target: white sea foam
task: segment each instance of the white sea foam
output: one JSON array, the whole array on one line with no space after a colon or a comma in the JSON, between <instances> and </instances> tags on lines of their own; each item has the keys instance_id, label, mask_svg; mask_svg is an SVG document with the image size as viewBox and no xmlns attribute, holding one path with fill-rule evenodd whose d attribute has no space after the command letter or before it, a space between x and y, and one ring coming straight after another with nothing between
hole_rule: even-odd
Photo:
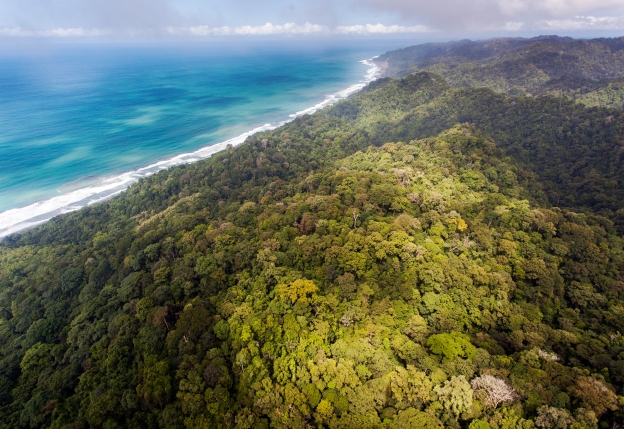
<instances>
[{"instance_id":1,"label":"white sea foam","mask_svg":"<svg viewBox=\"0 0 624 429\"><path fill-rule=\"evenodd\" d=\"M289 122L297 117L307 114L311 114L348 96L362 89L369 83L378 78L381 70L373 61L376 57L360 62L370 67L363 79L356 84L338 92L327 96L323 101L313 106L290 115L288 120L265 124L226 141L201 148L193 152L178 155L132 171L108 177L101 178L97 183L22 207L8 210L0 213L0 238L25 229L39 225L58 215L68 213L106 200L122 192L141 178L148 176L176 165L189 163L204 159L224 149L229 145L235 146L242 143L250 136L258 132L272 130Z\"/></svg>"}]
</instances>

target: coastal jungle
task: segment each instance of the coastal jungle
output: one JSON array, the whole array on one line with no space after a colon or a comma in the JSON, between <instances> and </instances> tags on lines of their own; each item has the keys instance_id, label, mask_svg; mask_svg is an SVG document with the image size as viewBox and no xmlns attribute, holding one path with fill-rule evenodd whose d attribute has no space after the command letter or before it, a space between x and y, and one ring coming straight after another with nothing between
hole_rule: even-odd
<instances>
[{"instance_id":1,"label":"coastal jungle","mask_svg":"<svg viewBox=\"0 0 624 429\"><path fill-rule=\"evenodd\" d=\"M467 62L506 63L520 49L547 64L567 44L580 52L610 48L609 73L617 71L624 47L621 39L582 42L549 38L499 47L473 46L479 57L457 58L449 45L436 45L437 57L422 71L420 52L387 53L388 71L406 70L401 78L381 78L348 99L271 131L260 133L203 161L173 168L144 179L115 199L55 218L45 225L5 238L0 244L0 428L280 428L575 429L620 428L624 421L624 113L615 94L620 88L616 75L606 83L572 68L563 76L551 76L562 89L557 94L536 83L541 69L527 66L526 80L545 90L532 95L516 86L489 86L476 73L459 85L450 69L488 70L493 82L509 82L499 67L470 68ZM573 86L581 77L594 85Z\"/></svg>"}]
</instances>

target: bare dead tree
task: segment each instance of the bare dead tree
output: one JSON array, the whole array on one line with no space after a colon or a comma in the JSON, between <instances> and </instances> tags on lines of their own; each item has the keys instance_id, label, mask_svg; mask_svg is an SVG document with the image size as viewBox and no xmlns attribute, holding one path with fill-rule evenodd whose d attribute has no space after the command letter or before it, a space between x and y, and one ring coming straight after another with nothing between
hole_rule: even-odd
<instances>
[{"instance_id":1,"label":"bare dead tree","mask_svg":"<svg viewBox=\"0 0 624 429\"><path fill-rule=\"evenodd\" d=\"M474 378L471 382L471 386L477 395L481 397L484 405L489 408L495 408L503 402L512 402L516 397L516 393L504 380L490 375L485 375Z\"/></svg>"},{"instance_id":2,"label":"bare dead tree","mask_svg":"<svg viewBox=\"0 0 624 429\"><path fill-rule=\"evenodd\" d=\"M357 221L360 215L358 214L356 209L354 208L352 213L353 215L354 221L353 228L356 229L357 227Z\"/></svg>"},{"instance_id":3,"label":"bare dead tree","mask_svg":"<svg viewBox=\"0 0 624 429\"><path fill-rule=\"evenodd\" d=\"M314 308L314 316L317 317L320 312L320 309L318 305L315 305Z\"/></svg>"},{"instance_id":4,"label":"bare dead tree","mask_svg":"<svg viewBox=\"0 0 624 429\"><path fill-rule=\"evenodd\" d=\"M547 361L558 361L560 360L559 356L554 353L550 352L540 349L538 349L537 352L538 356L543 359Z\"/></svg>"}]
</instances>

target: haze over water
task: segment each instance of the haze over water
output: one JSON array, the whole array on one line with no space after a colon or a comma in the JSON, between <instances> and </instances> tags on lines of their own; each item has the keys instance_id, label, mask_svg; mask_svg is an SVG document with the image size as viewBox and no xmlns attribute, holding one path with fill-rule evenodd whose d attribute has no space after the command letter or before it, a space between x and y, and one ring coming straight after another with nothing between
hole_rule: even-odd
<instances>
[{"instance_id":1,"label":"haze over water","mask_svg":"<svg viewBox=\"0 0 624 429\"><path fill-rule=\"evenodd\" d=\"M119 192L136 180L171 165L203 158L224 146L227 139L239 144L251 130L272 128L313 106L330 103L346 95L372 79L373 67L361 61L383 52L380 48L251 50L229 52L175 47L142 47L66 46L47 54L28 55L4 54L0 66L0 225L0 236L49 219L53 215L77 209Z\"/></svg>"}]
</instances>

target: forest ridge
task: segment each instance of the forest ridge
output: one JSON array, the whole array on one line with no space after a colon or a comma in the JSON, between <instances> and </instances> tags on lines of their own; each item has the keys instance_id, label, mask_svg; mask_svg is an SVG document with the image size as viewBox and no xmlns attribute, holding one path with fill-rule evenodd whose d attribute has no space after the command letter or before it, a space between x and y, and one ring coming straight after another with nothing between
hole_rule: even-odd
<instances>
[{"instance_id":1,"label":"forest ridge","mask_svg":"<svg viewBox=\"0 0 624 429\"><path fill-rule=\"evenodd\" d=\"M624 185L624 115L619 104L598 96L593 107L575 95L569 81L609 87L622 71L622 40L539 38L419 46L383 55L389 74L348 99L271 131L252 136L243 144L191 165L176 167L143 180L111 201L58 217L43 226L3 239L0 253L0 428L468 428L473 429L616 428L624 419ZM578 55L576 70L533 80L545 70L560 70L556 57L542 54L563 44ZM521 87L499 65L527 61L526 85ZM590 58L604 65L609 81L583 70L596 69ZM552 92L551 80L561 82L561 93Z\"/></svg>"},{"instance_id":2,"label":"forest ridge","mask_svg":"<svg viewBox=\"0 0 624 429\"><path fill-rule=\"evenodd\" d=\"M542 36L533 39L507 38L476 41L465 40L456 42L424 44L386 53L376 60L384 66L386 75L392 77L403 77L413 72L427 71L441 75L451 85L457 87L486 87L498 92L531 95L549 94L554 96L571 98L589 107L601 106L622 108L624 103L624 42L622 38L584 40L553 36Z\"/></svg>"}]
</instances>

